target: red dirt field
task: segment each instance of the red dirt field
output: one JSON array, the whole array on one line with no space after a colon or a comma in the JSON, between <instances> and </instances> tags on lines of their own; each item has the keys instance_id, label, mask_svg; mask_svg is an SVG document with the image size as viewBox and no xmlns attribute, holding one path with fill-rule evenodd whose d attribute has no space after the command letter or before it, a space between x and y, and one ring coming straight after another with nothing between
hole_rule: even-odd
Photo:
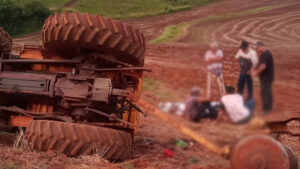
<instances>
[{"instance_id":1,"label":"red dirt field","mask_svg":"<svg viewBox=\"0 0 300 169\"><path fill-rule=\"evenodd\" d=\"M169 43L163 44L148 44L145 65L153 69L153 73L146 73L144 77L154 79L164 85L155 91L144 90L143 98L156 106L160 102L168 101L169 97L173 101L184 101L191 87L196 86L205 87L205 69L203 56L209 42L213 39L217 39L220 43L226 58L224 65L225 80L227 84L236 85L237 72L232 59L236 51L240 39L246 39L252 42L263 40L273 53L275 62L275 81L273 90L275 101L273 113L279 113L300 112L300 65L299 47L300 39L300 4L298 0L283 1L279 0L220 0L210 4L190 10L161 16L125 21L138 28L145 34L148 41L160 35L166 26L196 19L210 15L219 15L230 12L238 12L269 5L283 5L283 6L266 12L228 19L191 25L185 31L184 35ZM209 169L230 169L229 161L212 153L202 146L184 135L149 112L149 116L141 119L140 128L135 138L134 145L135 150L133 158L120 163L113 163L100 159L96 156L87 156L76 158L70 158L50 153L33 152L29 150L13 149L8 145L0 145L0 167L11 166L18 168L47 168L51 169L68 168L124 168L128 169L139 168L161 168L165 169L182 168ZM199 123L191 123L175 115L173 118L189 127L198 133L221 145L234 145L242 136L247 125L237 126L227 123L220 123L210 120L204 120ZM280 135L280 140L292 148L300 157L300 138L287 135ZM41 33L36 33L22 38L13 39L15 43L34 44L41 44ZM255 97L258 103L256 114L260 112L259 86L258 79L254 79ZM190 144L186 149L177 148L174 141L178 137ZM164 149L169 149L175 152L175 157L166 157L162 154ZM168 88L168 97L162 97L160 91ZM292 122L296 124L299 128L299 122Z\"/></svg>"}]
</instances>

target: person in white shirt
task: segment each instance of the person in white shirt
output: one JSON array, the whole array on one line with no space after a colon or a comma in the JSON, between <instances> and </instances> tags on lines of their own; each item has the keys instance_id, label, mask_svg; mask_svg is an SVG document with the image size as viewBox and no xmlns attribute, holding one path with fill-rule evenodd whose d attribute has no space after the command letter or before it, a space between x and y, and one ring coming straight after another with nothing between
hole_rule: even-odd
<instances>
[{"instance_id":1,"label":"person in white shirt","mask_svg":"<svg viewBox=\"0 0 300 169\"><path fill-rule=\"evenodd\" d=\"M255 50L254 50L249 47L249 43L246 41L242 41L240 48L235 56L236 59L239 59L240 63L240 67L241 69L237 86L238 88L238 93L242 95L243 95L244 89L246 84L247 86L248 96L248 100L252 98L253 96L253 85L252 78L250 72L255 68L258 63L258 58Z\"/></svg>"},{"instance_id":2,"label":"person in white shirt","mask_svg":"<svg viewBox=\"0 0 300 169\"><path fill-rule=\"evenodd\" d=\"M233 123L238 124L242 124L247 122L250 121L251 117L253 116L253 112L255 107L255 101L253 98L245 102L244 101L243 96L237 93L234 93L235 90L234 87L228 86L230 87L226 87L226 95L222 96L221 101L221 105L222 105L218 115L218 120L222 118L222 116L224 116L225 112L224 114L225 111Z\"/></svg>"},{"instance_id":3,"label":"person in white shirt","mask_svg":"<svg viewBox=\"0 0 300 169\"><path fill-rule=\"evenodd\" d=\"M211 97L211 88L212 80L217 81L217 82L219 89L220 94L223 95L225 94L225 89L223 77L222 72L222 66L223 58L224 58L222 50L220 49L218 43L215 41L210 44L210 49L206 52L205 56L205 60L207 67L207 97Z\"/></svg>"}]
</instances>

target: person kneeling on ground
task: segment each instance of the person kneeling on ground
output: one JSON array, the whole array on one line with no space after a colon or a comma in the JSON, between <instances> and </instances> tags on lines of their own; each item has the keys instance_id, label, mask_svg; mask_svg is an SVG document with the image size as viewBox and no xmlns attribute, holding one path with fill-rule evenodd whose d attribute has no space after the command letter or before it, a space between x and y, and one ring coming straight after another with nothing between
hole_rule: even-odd
<instances>
[{"instance_id":1,"label":"person kneeling on ground","mask_svg":"<svg viewBox=\"0 0 300 169\"><path fill-rule=\"evenodd\" d=\"M254 98L249 99L248 101L244 102L243 96L235 92L235 88L231 86L227 87L226 88L226 95L224 95L221 99L221 107L219 112L218 119L219 120L224 117L225 112L224 114L225 111L233 123L237 124L241 124L249 122L253 115L253 113L255 106L255 102Z\"/></svg>"},{"instance_id":2,"label":"person kneeling on ground","mask_svg":"<svg viewBox=\"0 0 300 169\"><path fill-rule=\"evenodd\" d=\"M184 117L187 119L194 122L198 122L203 118L208 118L213 119L217 118L218 110L219 112L219 107L220 103L212 102L210 102L211 99L207 97L201 97L202 92L200 88L195 87L193 88L192 88L190 96L187 99L186 104L185 102Z\"/></svg>"}]
</instances>

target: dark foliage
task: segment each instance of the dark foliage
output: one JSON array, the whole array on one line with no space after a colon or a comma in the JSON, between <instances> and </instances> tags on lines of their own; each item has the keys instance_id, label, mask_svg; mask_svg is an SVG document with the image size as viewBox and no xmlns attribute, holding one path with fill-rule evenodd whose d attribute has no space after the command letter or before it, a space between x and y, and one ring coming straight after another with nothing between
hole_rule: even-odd
<instances>
[{"instance_id":1,"label":"dark foliage","mask_svg":"<svg viewBox=\"0 0 300 169\"><path fill-rule=\"evenodd\" d=\"M19 5L15 2L11 0L0 0L0 26L10 34L13 36L21 35L39 30L42 26L44 21L50 14L50 10L43 4L41 2L35 1L30 2L22 6Z\"/></svg>"}]
</instances>

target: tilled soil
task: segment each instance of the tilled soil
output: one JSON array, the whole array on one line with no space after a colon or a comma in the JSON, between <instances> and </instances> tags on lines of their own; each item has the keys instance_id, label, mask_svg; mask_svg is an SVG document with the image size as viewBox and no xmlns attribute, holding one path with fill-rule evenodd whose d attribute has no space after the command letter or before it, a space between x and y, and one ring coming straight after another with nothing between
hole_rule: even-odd
<instances>
[{"instance_id":1,"label":"tilled soil","mask_svg":"<svg viewBox=\"0 0 300 169\"><path fill-rule=\"evenodd\" d=\"M174 99L178 101L184 101L191 87L196 86L205 87L205 66L203 60L203 56L207 48L207 44L214 38L220 42L226 58L224 64L225 82L232 85L236 85L238 71L237 64L232 60L237 48L239 40L243 38L251 41L263 40L274 54L275 68L274 99L275 97L274 113L298 111L300 107L300 83L299 68L300 58L298 54L300 38L299 3L295 0L286 1L272 0L255 1L251 0L240 1L236 0L221 0L210 4L190 10L161 16L127 21L128 23L136 26L145 34L148 41L159 35L165 26L201 18L210 15L218 15L231 12L245 11L256 7L282 4L284 6L262 13L214 22L210 22L192 25L187 29L183 36L170 43L164 44L148 44L146 56L146 67L153 68L153 73L146 73L145 78L153 78L164 83L168 89L178 93ZM12 149L7 146L1 146L0 165L15 165L21 168L150 168L172 168L229 169L229 161L215 155L200 145L196 143L149 112L149 117L141 119L140 127L134 142L135 153L133 158L124 162L113 164L93 156L70 158L61 155L33 152L26 150ZM246 126L237 126L227 123L220 123L210 120L204 120L199 123L191 123L179 117L175 116L173 118L189 127L198 133L221 145L233 144L241 138ZM298 156L300 156L299 137L292 137L288 135L283 135L278 138L284 143L292 147ZM41 35L38 33L14 40L13 42L29 44L41 44ZM156 91L145 91L142 98L156 105L160 102L167 101L157 96ZM256 114L260 113L259 81L254 79L255 95L258 104ZM185 140L189 145L186 149L178 148L173 141L177 138ZM163 153L164 149L170 149L175 153L175 157L166 157Z\"/></svg>"}]
</instances>

